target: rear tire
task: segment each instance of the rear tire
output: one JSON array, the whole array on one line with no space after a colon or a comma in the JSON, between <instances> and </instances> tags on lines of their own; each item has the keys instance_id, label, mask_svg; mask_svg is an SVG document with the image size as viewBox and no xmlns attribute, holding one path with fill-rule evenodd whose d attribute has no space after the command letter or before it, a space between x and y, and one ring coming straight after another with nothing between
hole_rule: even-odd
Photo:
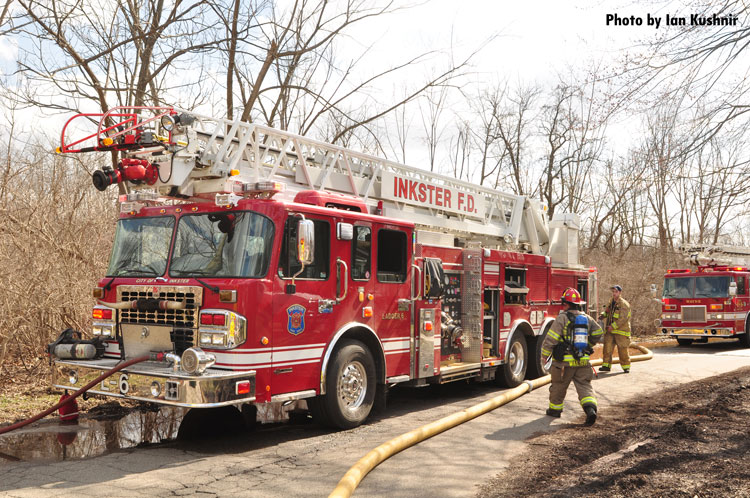
<instances>
[{"instance_id":1,"label":"rear tire","mask_svg":"<svg viewBox=\"0 0 750 498\"><path fill-rule=\"evenodd\" d=\"M693 339L685 338L677 338L678 345L681 346L690 346L692 345L694 341Z\"/></svg>"},{"instance_id":2,"label":"rear tire","mask_svg":"<svg viewBox=\"0 0 750 498\"><path fill-rule=\"evenodd\" d=\"M523 380L525 376L528 364L528 351L526 341L524 335L518 331L511 339L505 363L500 367L496 380L500 385L511 388L518 386Z\"/></svg>"},{"instance_id":3,"label":"rear tire","mask_svg":"<svg viewBox=\"0 0 750 498\"><path fill-rule=\"evenodd\" d=\"M332 361L329 365L325 380L326 394L308 400L308 407L314 420L320 424L340 429L350 429L359 426L367 417L370 413L374 403L376 387L375 365L372 355L366 347L358 341L350 340L345 340L334 354Z\"/></svg>"},{"instance_id":4,"label":"rear tire","mask_svg":"<svg viewBox=\"0 0 750 498\"><path fill-rule=\"evenodd\" d=\"M530 340L528 345L529 355L529 363L527 371L527 377L533 379L541 377L548 374L550 364L545 363L542 353L542 346L550 327L546 327L542 334Z\"/></svg>"}]
</instances>

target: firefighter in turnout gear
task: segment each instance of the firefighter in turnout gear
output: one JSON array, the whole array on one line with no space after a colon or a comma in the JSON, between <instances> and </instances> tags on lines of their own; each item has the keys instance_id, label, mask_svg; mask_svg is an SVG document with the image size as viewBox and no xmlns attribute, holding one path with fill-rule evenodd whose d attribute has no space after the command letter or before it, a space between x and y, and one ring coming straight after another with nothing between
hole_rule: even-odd
<instances>
[{"instance_id":1,"label":"firefighter in turnout gear","mask_svg":"<svg viewBox=\"0 0 750 498\"><path fill-rule=\"evenodd\" d=\"M617 346L620 365L625 373L629 373L630 369L630 358L628 348L630 344L631 328L630 324L631 314L631 308L629 304L625 299L621 297L622 288L619 284L611 287L613 295L612 299L607 306L599 318L603 320L605 331L603 339L603 360L602 365L599 370L601 372L607 372L611 371L613 350L615 345Z\"/></svg>"},{"instance_id":2,"label":"firefighter in turnout gear","mask_svg":"<svg viewBox=\"0 0 750 498\"><path fill-rule=\"evenodd\" d=\"M579 310L579 306L585 304L577 290L568 287L562 295L563 309L551 326L542 346L542 353L547 360L552 356L553 360L550 370L551 380L549 404L546 414L553 417L560 417L563 410L564 400L570 381L574 382L580 403L586 414L586 425L592 425L597 419L597 403L592 385L593 371L589 363L589 356L593 351L593 347L600 339L603 332L596 320Z\"/></svg>"}]
</instances>

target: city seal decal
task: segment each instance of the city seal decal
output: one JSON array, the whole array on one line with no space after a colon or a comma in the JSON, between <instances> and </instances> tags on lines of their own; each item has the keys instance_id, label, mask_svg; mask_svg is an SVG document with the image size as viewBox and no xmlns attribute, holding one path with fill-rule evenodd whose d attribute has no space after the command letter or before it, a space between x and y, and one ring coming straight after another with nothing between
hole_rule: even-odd
<instances>
[{"instance_id":1,"label":"city seal decal","mask_svg":"<svg viewBox=\"0 0 750 498\"><path fill-rule=\"evenodd\" d=\"M299 335L304 331L305 325L304 317L306 309L300 305L291 305L287 310L288 317L287 330L294 335Z\"/></svg>"}]
</instances>

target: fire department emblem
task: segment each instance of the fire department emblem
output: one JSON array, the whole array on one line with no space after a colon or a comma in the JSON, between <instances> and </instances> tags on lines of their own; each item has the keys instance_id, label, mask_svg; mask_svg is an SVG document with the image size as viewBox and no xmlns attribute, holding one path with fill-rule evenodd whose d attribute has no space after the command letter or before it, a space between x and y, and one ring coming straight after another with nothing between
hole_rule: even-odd
<instances>
[{"instance_id":1,"label":"fire department emblem","mask_svg":"<svg viewBox=\"0 0 750 498\"><path fill-rule=\"evenodd\" d=\"M304 317L306 309L300 305L293 305L287 308L288 320L287 329L291 334L295 335L299 335L304 331L305 325Z\"/></svg>"}]
</instances>

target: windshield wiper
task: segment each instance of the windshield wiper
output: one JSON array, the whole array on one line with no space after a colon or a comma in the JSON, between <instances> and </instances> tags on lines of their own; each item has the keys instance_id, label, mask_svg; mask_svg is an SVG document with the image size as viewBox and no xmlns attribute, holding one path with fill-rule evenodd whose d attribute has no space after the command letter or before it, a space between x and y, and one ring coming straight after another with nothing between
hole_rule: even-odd
<instances>
[{"instance_id":1,"label":"windshield wiper","mask_svg":"<svg viewBox=\"0 0 750 498\"><path fill-rule=\"evenodd\" d=\"M124 274L129 273L144 274L148 276L159 276L162 274L150 265L146 267L140 266L128 266L124 264L119 267L115 269L114 276L121 276Z\"/></svg>"}]
</instances>

